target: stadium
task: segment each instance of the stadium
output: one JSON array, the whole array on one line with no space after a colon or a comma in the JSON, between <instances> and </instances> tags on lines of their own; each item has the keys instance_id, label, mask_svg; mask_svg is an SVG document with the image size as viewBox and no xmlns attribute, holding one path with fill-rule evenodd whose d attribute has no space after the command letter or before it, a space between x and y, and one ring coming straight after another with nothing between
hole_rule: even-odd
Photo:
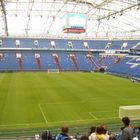
<instances>
[{"instance_id":1,"label":"stadium","mask_svg":"<svg viewBox=\"0 0 140 140\"><path fill-rule=\"evenodd\" d=\"M138 125L140 120L140 104L139 100L140 96L140 19L140 0L0 0L0 140L35 140L35 135L40 134L45 130L50 130L54 136L58 133L63 125L69 126L71 135L80 134L78 135L87 134L91 125L105 124L110 132L115 133L120 132L121 125L121 118L125 116L130 117L132 125Z\"/></svg>"}]
</instances>

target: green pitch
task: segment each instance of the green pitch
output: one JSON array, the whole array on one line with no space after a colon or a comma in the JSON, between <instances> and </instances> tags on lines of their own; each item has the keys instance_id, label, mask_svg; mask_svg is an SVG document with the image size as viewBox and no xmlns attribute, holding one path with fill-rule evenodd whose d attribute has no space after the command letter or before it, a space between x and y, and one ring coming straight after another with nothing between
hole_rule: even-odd
<instances>
[{"instance_id":1,"label":"green pitch","mask_svg":"<svg viewBox=\"0 0 140 140\"><path fill-rule=\"evenodd\" d=\"M51 127L60 126L65 124L70 125L75 125L90 124L99 122L105 122L103 123L120 121L118 117L118 112L119 106L128 105L136 105L140 103L139 99L140 97L140 84L131 82L127 79L117 77L104 74L94 73L70 73L48 74L44 72L40 73L26 72L28 73L0 73L0 130L13 129L33 128L42 127Z\"/></svg>"}]
</instances>

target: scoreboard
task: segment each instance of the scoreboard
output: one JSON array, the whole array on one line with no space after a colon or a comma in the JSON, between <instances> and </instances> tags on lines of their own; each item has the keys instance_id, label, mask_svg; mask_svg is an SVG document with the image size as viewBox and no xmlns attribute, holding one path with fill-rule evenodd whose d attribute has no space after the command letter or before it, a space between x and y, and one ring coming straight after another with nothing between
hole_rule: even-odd
<instances>
[{"instance_id":1,"label":"scoreboard","mask_svg":"<svg viewBox=\"0 0 140 140\"><path fill-rule=\"evenodd\" d=\"M84 33L86 31L87 21L87 16L85 14L81 14L69 13L71 14L67 14L65 17L65 24L63 28L63 32L66 33Z\"/></svg>"}]
</instances>

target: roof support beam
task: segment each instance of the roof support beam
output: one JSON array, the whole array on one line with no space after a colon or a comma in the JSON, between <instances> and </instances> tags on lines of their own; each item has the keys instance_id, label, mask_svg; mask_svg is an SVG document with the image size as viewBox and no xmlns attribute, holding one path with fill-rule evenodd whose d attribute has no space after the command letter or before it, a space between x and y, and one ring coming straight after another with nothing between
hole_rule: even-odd
<instances>
[{"instance_id":1,"label":"roof support beam","mask_svg":"<svg viewBox=\"0 0 140 140\"><path fill-rule=\"evenodd\" d=\"M97 20L101 21L100 20L108 18L112 16L116 16L117 14L121 14L122 16L123 12L124 12L128 10L138 6L138 4L134 4L136 5L133 5L124 9L123 9L119 11L117 11L106 16L102 17Z\"/></svg>"},{"instance_id":2,"label":"roof support beam","mask_svg":"<svg viewBox=\"0 0 140 140\"><path fill-rule=\"evenodd\" d=\"M0 0L0 2L2 10L3 17L4 21L5 31L5 35L8 36L8 34L9 36L8 31L7 19L6 12L5 5L3 0Z\"/></svg>"},{"instance_id":3,"label":"roof support beam","mask_svg":"<svg viewBox=\"0 0 140 140\"><path fill-rule=\"evenodd\" d=\"M101 4L96 7L97 8L101 8L106 5L112 2L114 0L104 0Z\"/></svg>"}]
</instances>

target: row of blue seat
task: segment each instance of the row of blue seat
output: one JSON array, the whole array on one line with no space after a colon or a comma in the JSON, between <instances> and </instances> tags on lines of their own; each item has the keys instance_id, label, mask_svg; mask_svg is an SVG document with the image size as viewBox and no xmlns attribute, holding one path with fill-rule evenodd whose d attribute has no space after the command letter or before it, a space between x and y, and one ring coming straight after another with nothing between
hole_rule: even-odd
<instances>
[{"instance_id":1,"label":"row of blue seat","mask_svg":"<svg viewBox=\"0 0 140 140\"><path fill-rule=\"evenodd\" d=\"M107 67L107 71L109 72L127 75L132 75L138 77L140 77L140 59L136 58L129 57L125 57L118 63L116 63L117 56L107 56L106 58L102 58L102 64L100 61L101 57L98 55L94 55L94 58L92 55L91 59L88 59L85 54L76 54L76 56L75 60L79 68L78 70L91 71L95 70L96 69L96 65L100 67L106 66ZM41 70L54 69L59 69L57 62L58 63L59 63L61 67L61 70L77 70L70 56L70 54L58 54L58 61L59 62L55 61L53 54L42 53L41 52L40 57ZM19 62L19 60L16 55L16 53L4 53L3 58L0 59L0 69L1 71L6 70L21 70ZM34 53L22 53L21 60L22 66L23 66L22 70L39 70L38 62L37 61Z\"/></svg>"},{"instance_id":2,"label":"row of blue seat","mask_svg":"<svg viewBox=\"0 0 140 140\"><path fill-rule=\"evenodd\" d=\"M138 77L140 77L140 72L139 58L125 57L119 62L117 62L117 56L106 56L105 58L101 58L98 54L91 57L92 58L87 58L85 54L76 54L76 56L74 59L70 54L64 53L58 54L58 62L56 57L49 53L45 53L45 52L40 53L40 62L37 61L33 52L28 53L24 52L22 54L21 60L20 60L16 57L16 53L13 53L7 52L5 53L0 53L1 54L0 59L0 71L7 70L39 70L39 64L41 68L41 70L53 69L70 70L81 70L90 71L95 70L99 65L99 69L101 67L106 67L108 72L116 73L121 74L128 75L132 75ZM2 38L4 39L0 39L1 47L8 47L12 48L16 47L15 44L16 40L20 40L20 46L17 47L27 48L38 47L49 48L53 47L60 48L65 48L71 47L72 44L74 48L79 49L83 49L84 47L84 42L87 42L87 47L90 49L106 49L107 43L109 47L111 42L111 48L108 48L113 50L120 49L121 49L122 44L126 42L127 42L127 47L123 49L129 49L133 47L138 43L137 48L139 48L140 47L139 43L140 41L138 40L119 40L113 41L109 40L78 40L50 39L40 39L22 38L18 39L8 38ZM36 42L38 46L34 46L35 41ZM50 42L53 41L53 43ZM53 46L50 45L55 45Z\"/></svg>"},{"instance_id":3,"label":"row of blue seat","mask_svg":"<svg viewBox=\"0 0 140 140\"><path fill-rule=\"evenodd\" d=\"M2 38L4 39L0 39L2 42L2 47L17 47L16 44L16 40L19 40L20 43L19 47L26 48L38 47L43 48L51 48L51 41L53 41L56 47L61 49L62 48L64 49L69 47L68 43L72 44L73 48L77 49L81 49L85 48L84 46L84 42L87 42L89 48L92 49L104 49L108 46L110 46L109 50L110 49L122 49L122 47L123 43L127 43L125 48L124 46L123 50L124 49L129 49L131 48L140 42L139 40L75 40L57 39L39 39L23 38L19 38L15 39L11 38ZM140 47L140 45L137 46Z\"/></svg>"},{"instance_id":4,"label":"row of blue seat","mask_svg":"<svg viewBox=\"0 0 140 140\"><path fill-rule=\"evenodd\" d=\"M6 70L20 70L19 60L20 59L16 57L16 53L5 53L3 58L0 59L0 69L1 71ZM23 70L38 70L38 66L36 58L34 53L22 53L21 61L22 61ZM54 58L52 54L41 53L40 56L40 63L42 67L42 70L53 69L58 69L57 63ZM61 68L61 70L76 70L76 69L72 60L70 56L71 55L65 54L59 54L58 56L58 60L60 64ZM79 68L79 70L84 70L89 71L93 70L93 67L91 63L87 60L85 55L77 54L75 60L76 58L76 62Z\"/></svg>"}]
</instances>

